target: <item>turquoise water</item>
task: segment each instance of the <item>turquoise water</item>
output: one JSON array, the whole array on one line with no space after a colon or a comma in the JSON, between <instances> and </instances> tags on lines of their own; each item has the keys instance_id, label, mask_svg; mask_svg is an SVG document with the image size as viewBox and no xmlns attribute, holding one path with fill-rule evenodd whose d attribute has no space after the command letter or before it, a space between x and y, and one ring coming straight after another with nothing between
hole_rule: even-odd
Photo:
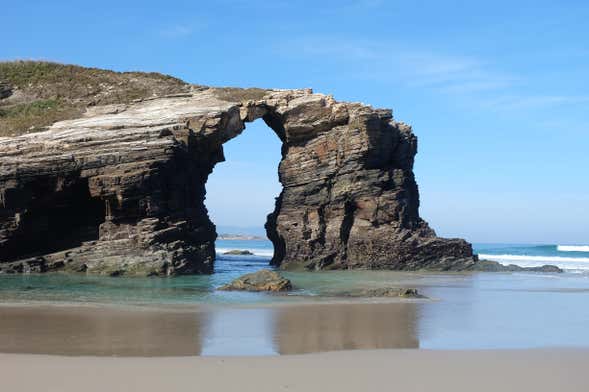
<instances>
[{"instance_id":1,"label":"turquoise water","mask_svg":"<svg viewBox=\"0 0 589 392\"><path fill-rule=\"evenodd\" d=\"M269 268L268 264L271 256L272 244L268 241L217 241L218 254L215 266L216 273L211 275L183 276L171 278L108 277L57 273L53 274L27 275L0 275L0 300L4 302L29 302L33 301L52 302L127 304L155 304L234 303L250 303L280 301L284 299L269 297L263 294L215 291L217 287L229 282L239 276L263 268ZM265 255L243 256L222 255L223 250L246 248Z\"/></svg>"}]
</instances>

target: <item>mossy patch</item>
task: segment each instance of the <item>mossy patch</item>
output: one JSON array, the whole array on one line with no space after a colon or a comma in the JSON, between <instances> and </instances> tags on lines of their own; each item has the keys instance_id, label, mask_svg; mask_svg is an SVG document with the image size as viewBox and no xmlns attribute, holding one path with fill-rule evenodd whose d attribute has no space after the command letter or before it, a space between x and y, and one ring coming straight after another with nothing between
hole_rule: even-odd
<instances>
[{"instance_id":1,"label":"mossy patch","mask_svg":"<svg viewBox=\"0 0 589 392\"><path fill-rule=\"evenodd\" d=\"M72 118L79 117L83 111L80 107L70 106L58 100L38 100L33 102L4 107L0 107L0 136L8 136L21 134L25 132L33 132L42 130L53 123L68 118Z\"/></svg>"},{"instance_id":2,"label":"mossy patch","mask_svg":"<svg viewBox=\"0 0 589 392\"><path fill-rule=\"evenodd\" d=\"M259 100L263 98L269 91L264 89L258 88L237 88L225 87L223 88L215 88L213 91L214 95L219 99L231 102L242 102L250 100Z\"/></svg>"}]
</instances>

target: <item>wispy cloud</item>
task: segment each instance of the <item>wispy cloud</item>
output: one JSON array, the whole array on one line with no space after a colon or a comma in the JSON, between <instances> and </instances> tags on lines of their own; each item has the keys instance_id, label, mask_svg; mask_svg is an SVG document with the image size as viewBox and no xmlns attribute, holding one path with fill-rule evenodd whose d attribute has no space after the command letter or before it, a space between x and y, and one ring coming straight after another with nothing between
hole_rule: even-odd
<instances>
[{"instance_id":1,"label":"wispy cloud","mask_svg":"<svg viewBox=\"0 0 589 392\"><path fill-rule=\"evenodd\" d=\"M575 96L553 95L505 95L492 100L487 100L486 105L491 108L498 108L520 110L547 107L552 107L562 105L570 105L585 104L589 103L589 96Z\"/></svg>"},{"instance_id":2,"label":"wispy cloud","mask_svg":"<svg viewBox=\"0 0 589 392\"><path fill-rule=\"evenodd\" d=\"M494 90L510 87L518 78L493 70L491 66L477 58L459 55L452 55L429 52L400 51L395 59L399 62L398 68L406 83L411 86L431 88L443 93L454 94L460 94Z\"/></svg>"},{"instance_id":3,"label":"wispy cloud","mask_svg":"<svg viewBox=\"0 0 589 392\"><path fill-rule=\"evenodd\" d=\"M552 92L544 93L527 93L526 85L534 84L523 75L501 71L497 64L474 56L410 47L395 43L362 41L329 37L306 37L289 43L281 54L290 56L313 57L338 68L348 78L354 78L429 90L438 94L464 98L466 102L490 109L531 109L554 105L572 104L589 102L589 96L568 96Z\"/></svg>"},{"instance_id":4,"label":"wispy cloud","mask_svg":"<svg viewBox=\"0 0 589 392\"><path fill-rule=\"evenodd\" d=\"M354 69L356 77L384 82L392 82L405 84L414 87L425 87L448 93L462 93L496 89L508 87L517 79L512 75L508 75L493 71L490 65L476 58L462 55L454 55L403 47L399 45L374 42L365 42L328 38L309 38L292 42L287 47L289 56L310 56L334 62L341 66Z\"/></svg>"}]
</instances>

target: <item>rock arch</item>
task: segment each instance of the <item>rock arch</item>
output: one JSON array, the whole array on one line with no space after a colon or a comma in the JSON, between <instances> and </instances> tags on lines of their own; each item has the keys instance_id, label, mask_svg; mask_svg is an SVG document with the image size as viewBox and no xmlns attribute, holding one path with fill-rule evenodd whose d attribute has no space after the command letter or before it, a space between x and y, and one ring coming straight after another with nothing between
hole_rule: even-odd
<instances>
[{"instance_id":1,"label":"rock arch","mask_svg":"<svg viewBox=\"0 0 589 392\"><path fill-rule=\"evenodd\" d=\"M346 269L350 268L459 270L469 268L475 261L470 244L463 240L439 238L418 215L419 195L412 169L418 142L409 126L394 121L390 110L374 109L363 104L338 102L331 97L306 90L227 89L195 87L191 93L147 100L128 105L107 105L89 109L83 118L56 123L48 131L12 138L0 138L0 270L11 271L62 269L94 273L164 275L213 272L215 230L204 205L205 183L215 164L223 160L223 143L239 135L249 122L262 118L282 141L282 159L279 166L279 178L283 189L266 224L267 233L276 250L271 264L288 269ZM22 260L10 254L9 249L26 247L34 233L23 228L18 217L33 213L32 206L42 195L31 191L39 182L60 183L66 179L86 184L90 198L104 203L104 222L100 224L98 238L48 255L41 249L30 249L36 256ZM49 200L60 192L58 187L49 187L43 196Z\"/></svg>"}]
</instances>

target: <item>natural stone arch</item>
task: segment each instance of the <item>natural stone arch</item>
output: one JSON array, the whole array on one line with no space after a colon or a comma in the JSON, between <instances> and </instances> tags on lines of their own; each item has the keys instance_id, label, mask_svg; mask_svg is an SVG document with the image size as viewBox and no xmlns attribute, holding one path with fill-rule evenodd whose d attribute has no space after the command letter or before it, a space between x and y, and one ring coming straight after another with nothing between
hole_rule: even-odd
<instances>
[{"instance_id":1,"label":"natural stone arch","mask_svg":"<svg viewBox=\"0 0 589 392\"><path fill-rule=\"evenodd\" d=\"M113 274L130 273L163 275L213 272L215 230L204 205L205 183L215 164L223 160L223 144L243 131L246 123L262 118L283 142L279 176L283 189L266 224L268 235L276 248L272 264L284 268L325 269L359 268L418 269L467 269L474 263L471 245L462 240L439 239L418 214L419 194L412 170L417 141L409 126L394 121L390 110L375 109L359 103L341 103L328 96L305 90L222 89L196 87L190 93L143 101L128 105L99 106L88 111L84 118L56 123L48 131L14 138L0 139L0 195L19 195L0 198L0 268L6 271L61 269ZM89 196L105 202L105 221L100 225L99 238L76 248L17 262L6 257L6 250L18 240L24 247L26 236L14 237L19 228L18 216L27 211L38 195L22 191L43 178L59 180L72 177L87 182Z\"/></svg>"}]
</instances>

